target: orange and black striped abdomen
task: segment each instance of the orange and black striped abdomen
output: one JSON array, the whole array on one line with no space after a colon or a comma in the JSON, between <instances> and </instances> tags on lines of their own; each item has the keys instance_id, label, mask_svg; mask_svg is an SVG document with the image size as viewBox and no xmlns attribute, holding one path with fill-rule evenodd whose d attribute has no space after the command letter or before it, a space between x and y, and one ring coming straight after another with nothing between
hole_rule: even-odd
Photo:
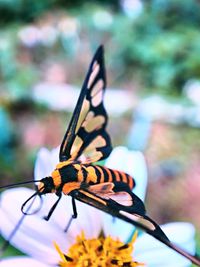
<instances>
[{"instance_id":1,"label":"orange and black striped abdomen","mask_svg":"<svg viewBox=\"0 0 200 267\"><path fill-rule=\"evenodd\" d=\"M111 169L103 166L91 165L85 165L87 166L82 165L82 177L83 177L82 181L86 182L88 184L95 184L107 182L123 182L127 184L128 184L129 188L132 190L135 185L134 179L129 175L128 174L121 171Z\"/></svg>"}]
</instances>

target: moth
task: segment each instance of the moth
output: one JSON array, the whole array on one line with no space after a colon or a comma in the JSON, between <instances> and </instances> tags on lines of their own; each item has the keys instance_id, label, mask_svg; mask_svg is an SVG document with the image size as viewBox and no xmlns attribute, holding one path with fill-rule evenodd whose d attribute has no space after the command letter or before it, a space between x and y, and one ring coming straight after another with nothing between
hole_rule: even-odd
<instances>
[{"instance_id":1,"label":"moth","mask_svg":"<svg viewBox=\"0 0 200 267\"><path fill-rule=\"evenodd\" d=\"M103 102L106 85L106 76L104 62L104 51L102 45L97 50L93 58L84 82L74 111L70 122L61 144L59 155L59 162L52 171L51 176L40 179L35 193L22 205L22 213L29 214L25 208L28 202L37 195L41 196L45 194L54 193L59 197L45 218L48 221L63 195L68 195L72 197L73 215L65 230L67 231L71 223L72 219L77 217L76 199L99 209L134 225L142 229L159 240L200 266L200 260L180 249L170 242L168 238L157 223L148 216L147 216L144 204L140 198L132 192L135 185L135 179L128 174L121 171L110 169L103 166L93 164L108 157L112 150L111 140L106 128L108 121L108 116Z\"/></svg>"}]
</instances>

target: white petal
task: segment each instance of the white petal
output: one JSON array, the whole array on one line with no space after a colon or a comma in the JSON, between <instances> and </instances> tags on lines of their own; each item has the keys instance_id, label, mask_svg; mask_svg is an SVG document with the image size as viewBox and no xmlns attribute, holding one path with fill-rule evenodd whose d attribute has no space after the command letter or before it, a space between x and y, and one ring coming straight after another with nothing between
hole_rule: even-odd
<instances>
[{"instance_id":1,"label":"white petal","mask_svg":"<svg viewBox=\"0 0 200 267\"><path fill-rule=\"evenodd\" d=\"M147 168L146 163L144 157L142 153L138 151L133 151L129 150L125 147L120 146L113 149L113 150L111 154L106 161L105 165L110 168L111 168L123 171L127 173L133 177L136 183L136 186L133 191L137 196L144 200L146 192L147 182Z\"/></svg>"},{"instance_id":2,"label":"white petal","mask_svg":"<svg viewBox=\"0 0 200 267\"><path fill-rule=\"evenodd\" d=\"M52 171L54 170L56 165L59 161L59 148L56 148L51 151L50 151L44 147L40 149L37 155L36 162L35 161L34 176L36 180L38 180L43 178L47 176L50 176Z\"/></svg>"},{"instance_id":3,"label":"white petal","mask_svg":"<svg viewBox=\"0 0 200 267\"><path fill-rule=\"evenodd\" d=\"M57 198L57 197L52 194L48 194L45 198L42 208L37 214L26 216L19 229L11 240L11 244L18 248L20 250L37 259L44 259L45 263L56 264L59 260L59 256L53 245L54 240L60 247L63 252L67 252L69 247L75 242L76 236L80 234L83 229L88 238L96 237L99 235L101 228L101 221L100 217L101 212L84 204L77 202L78 219L74 219L67 233L64 232L68 222L71 217L72 212L71 197L67 196L63 196L59 204L48 222L43 219L44 215L47 215L50 209ZM5 190L1 196L1 206L0 211L2 235L7 239L10 234L22 215L21 210L21 205L34 191L29 189L21 188Z\"/></svg>"},{"instance_id":4,"label":"white petal","mask_svg":"<svg viewBox=\"0 0 200 267\"><path fill-rule=\"evenodd\" d=\"M105 165L110 168L121 170L133 176L136 182L136 186L133 191L137 195L142 199L144 199L146 190L147 182L147 169L144 157L141 152L128 150L126 147L118 147L113 150L111 154L107 160ZM125 242L129 239L132 234L134 230L133 226L118 219L114 219L110 216L105 214L104 219L104 231L106 235L111 235L119 238Z\"/></svg>"},{"instance_id":5,"label":"white petal","mask_svg":"<svg viewBox=\"0 0 200 267\"><path fill-rule=\"evenodd\" d=\"M101 217L102 212L98 210L76 200L76 204L77 210L78 215L76 219L73 220L69 229L67 233L67 240L68 240L70 244L74 243L77 236L78 235L80 235L81 231L84 231L87 238L98 237L99 234L102 228L102 222ZM61 200L54 212L49 222L53 224L61 229L65 229L73 213L72 204L72 197L63 195ZM47 198L51 197L52 200L54 197L52 194L49 195L45 197ZM46 210L48 210L52 207L53 203L53 201L51 201L51 204L49 204L49 208ZM47 203L49 203L50 203L49 199Z\"/></svg>"},{"instance_id":6,"label":"white petal","mask_svg":"<svg viewBox=\"0 0 200 267\"><path fill-rule=\"evenodd\" d=\"M59 161L59 156L60 146L59 147L53 148L51 151L51 163L53 168L53 170L58 163Z\"/></svg>"},{"instance_id":7,"label":"white petal","mask_svg":"<svg viewBox=\"0 0 200 267\"><path fill-rule=\"evenodd\" d=\"M50 160L50 151L47 149L43 147L38 151L37 156L35 163L34 174L35 179L38 180L50 175L52 171L52 168Z\"/></svg>"},{"instance_id":8,"label":"white petal","mask_svg":"<svg viewBox=\"0 0 200 267\"><path fill-rule=\"evenodd\" d=\"M135 245L134 254L134 258L139 261L146 263L150 267L160 266L165 267L175 267L173 266L184 267L192 265L188 260L183 257L152 237L146 234L144 234L138 238ZM188 223L180 223L171 223L164 225L161 227L171 241L193 254L195 253L195 244L194 237L195 231L193 225Z\"/></svg>"},{"instance_id":9,"label":"white petal","mask_svg":"<svg viewBox=\"0 0 200 267\"><path fill-rule=\"evenodd\" d=\"M132 225L115 218L110 216L110 215L105 214L103 220L103 229L106 236L110 235L115 238L119 238L121 241L126 242L129 240L133 233L135 228Z\"/></svg>"},{"instance_id":10,"label":"white petal","mask_svg":"<svg viewBox=\"0 0 200 267\"><path fill-rule=\"evenodd\" d=\"M11 244L16 247L20 250L27 254L32 256L38 259L44 259L46 263L50 263L53 264L58 263L59 257L53 245L53 241L55 241L60 245L62 249L66 250L69 245L69 243L65 233L63 232L63 228L57 226L49 220L49 222L45 221L41 215L43 211L44 216L44 210L42 210L36 215L26 216L25 217L19 229L11 240ZM22 203L35 191L28 189L19 188L15 189L6 190L1 196L1 206L0 210L1 224L1 232L3 236L7 239L21 217L22 217L21 208Z\"/></svg>"},{"instance_id":11,"label":"white petal","mask_svg":"<svg viewBox=\"0 0 200 267\"><path fill-rule=\"evenodd\" d=\"M102 228L102 221L101 216L102 212L96 209L78 201L76 201L76 203L78 215L77 219L74 219L70 227L69 232L69 236L73 236L74 238L78 235L80 235L81 231L84 231L86 237L89 238L93 238L98 237ZM71 201L70 203L70 211L71 209ZM73 212L70 212L70 217L72 213Z\"/></svg>"},{"instance_id":12,"label":"white petal","mask_svg":"<svg viewBox=\"0 0 200 267\"><path fill-rule=\"evenodd\" d=\"M32 258L29 258L24 256L20 256L18 257L6 258L0 261L0 267L25 267L29 266L40 267L48 267L51 265L47 265L36 260Z\"/></svg>"}]
</instances>

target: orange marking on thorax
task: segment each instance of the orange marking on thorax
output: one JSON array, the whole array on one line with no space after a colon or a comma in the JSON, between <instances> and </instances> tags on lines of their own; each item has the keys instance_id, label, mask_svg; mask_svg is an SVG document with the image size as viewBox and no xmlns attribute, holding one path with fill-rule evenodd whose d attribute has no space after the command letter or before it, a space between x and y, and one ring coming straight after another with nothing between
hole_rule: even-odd
<instances>
[{"instance_id":1,"label":"orange marking on thorax","mask_svg":"<svg viewBox=\"0 0 200 267\"><path fill-rule=\"evenodd\" d=\"M101 167L96 165L95 167L99 170L100 174L100 183L103 183L104 181L104 175L103 171Z\"/></svg>"},{"instance_id":2,"label":"orange marking on thorax","mask_svg":"<svg viewBox=\"0 0 200 267\"><path fill-rule=\"evenodd\" d=\"M69 160L60 162L56 165L56 169L59 169L70 164L71 164L72 161L67 161Z\"/></svg>"},{"instance_id":3,"label":"orange marking on thorax","mask_svg":"<svg viewBox=\"0 0 200 267\"><path fill-rule=\"evenodd\" d=\"M80 188L80 184L82 183L79 182L69 182L67 183L63 186L62 191L65 195L67 195L72 191L76 189L79 189Z\"/></svg>"},{"instance_id":4,"label":"orange marking on thorax","mask_svg":"<svg viewBox=\"0 0 200 267\"><path fill-rule=\"evenodd\" d=\"M87 183L92 182L97 183L97 175L95 171L95 168L92 166L87 167L85 168L88 174L87 175L86 181Z\"/></svg>"},{"instance_id":5,"label":"orange marking on thorax","mask_svg":"<svg viewBox=\"0 0 200 267\"><path fill-rule=\"evenodd\" d=\"M61 178L59 171L57 169L53 171L51 175L53 179L54 185L55 187L59 187L62 181Z\"/></svg>"}]
</instances>

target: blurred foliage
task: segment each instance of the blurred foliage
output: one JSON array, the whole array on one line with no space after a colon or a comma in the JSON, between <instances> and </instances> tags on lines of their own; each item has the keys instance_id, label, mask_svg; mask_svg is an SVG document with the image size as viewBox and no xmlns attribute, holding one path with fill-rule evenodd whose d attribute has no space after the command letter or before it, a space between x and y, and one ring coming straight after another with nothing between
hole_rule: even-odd
<instances>
[{"instance_id":1,"label":"blurred foliage","mask_svg":"<svg viewBox=\"0 0 200 267\"><path fill-rule=\"evenodd\" d=\"M75 58L77 52L83 50L87 41L94 50L99 43L105 43L106 53L115 85L127 81L134 84L138 84L149 91L154 90L164 94L180 95L186 82L190 79L200 79L200 60L199 56L200 40L199 24L200 20L200 3L196 0L189 1L172 0L166 1L162 0L144 1L142 10L133 18L127 16L119 10L119 2L109 1L103 6L92 3L77 1L45 1L40 2L34 1L25 2L18 0L14 5L12 0L8 1L0 0L0 7L15 12L15 16L10 17L9 23L5 23L6 12L0 19L5 22L2 26L0 47L1 55L1 77L5 88L15 95L27 94L27 90L38 78L38 64L48 59L62 58L67 55ZM23 33L29 38L34 38L34 35L43 34L44 39L38 40L28 46L19 39L24 27L23 18L26 22L28 17L32 17L31 23L26 26L36 27L29 31ZM69 23L62 20L67 19ZM21 53L24 59L20 58Z\"/></svg>"},{"instance_id":2,"label":"blurred foliage","mask_svg":"<svg viewBox=\"0 0 200 267\"><path fill-rule=\"evenodd\" d=\"M42 15L45 11L49 11L51 9L63 9L68 10L68 8L79 7L84 6L89 1L76 0L66 0L68 1L62 0L45 0L41 1L27 0L0 0L0 13L2 14L0 18L0 23L9 23L15 21L20 21L29 22ZM106 4L113 7L114 9L118 9L119 7L119 1L115 0L96 0L94 1L90 1L89 2L98 4Z\"/></svg>"},{"instance_id":3,"label":"blurred foliage","mask_svg":"<svg viewBox=\"0 0 200 267\"><path fill-rule=\"evenodd\" d=\"M115 23L114 34L115 41L118 43L118 55L124 62L124 66L128 66L131 71L131 76L134 71L139 72L139 76L148 88L158 89L164 93L168 93L173 94L181 91L186 81L193 77L199 78L200 74L200 60L198 55L200 40L200 33L198 27L200 20L200 5L198 1L178 1L171 0L169 1L150 1L144 6L144 10L140 16L133 22L124 24L124 17L120 17L119 23ZM122 74L127 73L125 68ZM124 25L126 25L125 30L124 29Z\"/></svg>"},{"instance_id":4,"label":"blurred foliage","mask_svg":"<svg viewBox=\"0 0 200 267\"><path fill-rule=\"evenodd\" d=\"M9 246L6 250L4 254L4 258L5 257L12 255L12 256L23 255L22 252L21 252L12 246L10 244ZM4 244L5 240L1 237L0 238L0 247L3 248L1 247L6 244Z\"/></svg>"}]
</instances>

